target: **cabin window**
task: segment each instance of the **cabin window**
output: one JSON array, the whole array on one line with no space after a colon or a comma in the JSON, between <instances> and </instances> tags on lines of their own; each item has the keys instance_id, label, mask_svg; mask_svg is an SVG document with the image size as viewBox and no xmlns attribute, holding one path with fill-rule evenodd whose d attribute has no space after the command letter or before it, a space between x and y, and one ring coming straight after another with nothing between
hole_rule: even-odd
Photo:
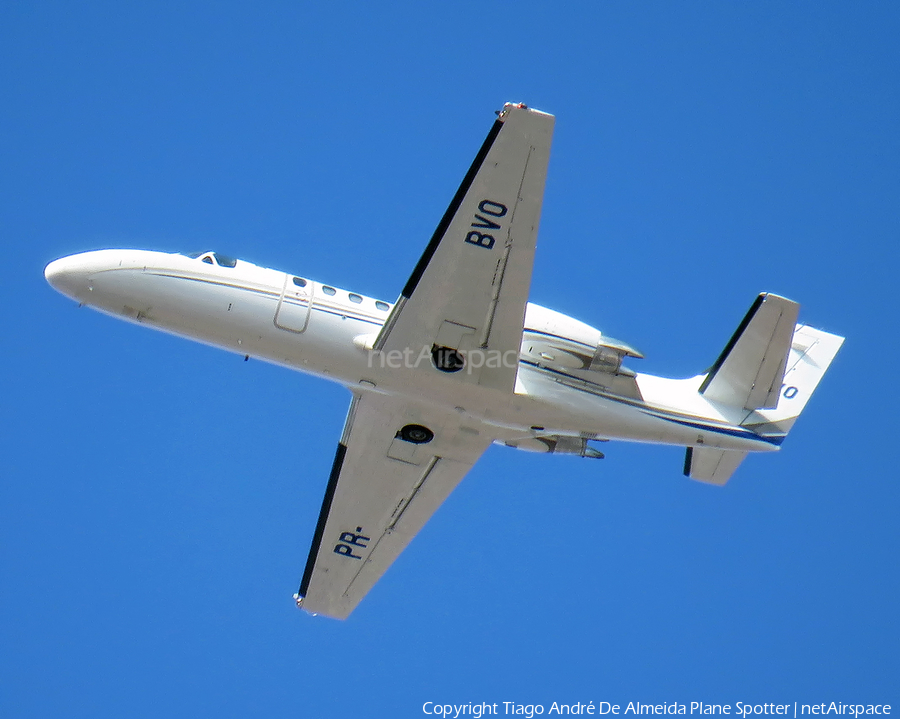
<instances>
[{"instance_id":1,"label":"cabin window","mask_svg":"<svg viewBox=\"0 0 900 719\"><path fill-rule=\"evenodd\" d=\"M382 301L376 301L375 304L377 309L382 310L380 311L385 311L389 310L389 305L386 303Z\"/></svg>"},{"instance_id":2,"label":"cabin window","mask_svg":"<svg viewBox=\"0 0 900 719\"><path fill-rule=\"evenodd\" d=\"M336 292L335 288L328 286L324 286L323 285L322 290L326 295L332 296L336 294Z\"/></svg>"},{"instance_id":3,"label":"cabin window","mask_svg":"<svg viewBox=\"0 0 900 719\"><path fill-rule=\"evenodd\" d=\"M208 255L207 254L204 258L203 256L202 262L209 264L214 264L212 257Z\"/></svg>"},{"instance_id":4,"label":"cabin window","mask_svg":"<svg viewBox=\"0 0 900 719\"><path fill-rule=\"evenodd\" d=\"M307 283L307 281L306 280L295 276L294 278L293 276L293 284L299 287L306 287Z\"/></svg>"},{"instance_id":5,"label":"cabin window","mask_svg":"<svg viewBox=\"0 0 900 719\"><path fill-rule=\"evenodd\" d=\"M350 301L357 304L362 303L363 299L360 295L351 293L349 296Z\"/></svg>"}]
</instances>

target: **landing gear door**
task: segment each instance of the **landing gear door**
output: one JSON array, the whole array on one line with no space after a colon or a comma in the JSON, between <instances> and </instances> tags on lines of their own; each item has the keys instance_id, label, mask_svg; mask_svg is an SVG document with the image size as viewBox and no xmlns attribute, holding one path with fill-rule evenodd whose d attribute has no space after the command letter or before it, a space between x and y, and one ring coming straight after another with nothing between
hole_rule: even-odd
<instances>
[{"instance_id":1,"label":"landing gear door","mask_svg":"<svg viewBox=\"0 0 900 719\"><path fill-rule=\"evenodd\" d=\"M283 330L300 334L305 331L308 326L312 301L312 284L301 278L286 274L281 295L276 308L274 319L275 326Z\"/></svg>"}]
</instances>

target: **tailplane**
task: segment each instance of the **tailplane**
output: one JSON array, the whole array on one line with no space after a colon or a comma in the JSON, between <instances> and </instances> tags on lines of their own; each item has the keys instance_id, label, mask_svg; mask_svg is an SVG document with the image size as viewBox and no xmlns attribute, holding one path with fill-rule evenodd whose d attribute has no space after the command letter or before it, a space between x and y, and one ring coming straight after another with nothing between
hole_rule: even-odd
<instances>
[{"instance_id":1,"label":"tailplane","mask_svg":"<svg viewBox=\"0 0 900 719\"><path fill-rule=\"evenodd\" d=\"M779 445L788 433L844 341L842 337L796 323L799 307L798 303L776 295L763 293L758 297L698 389L707 399L748 410L740 425ZM684 470L685 475L697 480L721 485L726 483L747 453L702 447L687 449Z\"/></svg>"},{"instance_id":2,"label":"tailplane","mask_svg":"<svg viewBox=\"0 0 900 719\"><path fill-rule=\"evenodd\" d=\"M725 484L749 452L726 450L704 447L687 447L683 474L693 479L720 486Z\"/></svg>"},{"instance_id":3,"label":"tailplane","mask_svg":"<svg viewBox=\"0 0 900 719\"><path fill-rule=\"evenodd\" d=\"M734 334L700 386L699 392L711 400L748 409L773 408L777 405L800 304L777 295L764 293L759 295Z\"/></svg>"}]
</instances>

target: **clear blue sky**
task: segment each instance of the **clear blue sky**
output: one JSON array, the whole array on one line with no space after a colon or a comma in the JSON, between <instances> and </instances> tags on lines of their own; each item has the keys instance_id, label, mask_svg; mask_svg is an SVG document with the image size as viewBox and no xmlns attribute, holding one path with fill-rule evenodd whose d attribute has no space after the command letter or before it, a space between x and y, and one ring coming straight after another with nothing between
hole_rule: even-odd
<instances>
[{"instance_id":1,"label":"clear blue sky","mask_svg":"<svg viewBox=\"0 0 900 719\"><path fill-rule=\"evenodd\" d=\"M897 286L900 190L900 10L895 3L391 3L110 3L29 2L0 7L0 232L6 261L0 315L5 333L0 411L0 715L6 717L421 716L421 703L627 701L887 702L900 712L897 429ZM58 256L95 248L213 249L390 300L398 294L503 101L521 101L558 115L531 295L643 350L637 369L672 376L694 375L711 364L758 291L774 291L802 302L801 320L847 336L847 342L779 456L750 457L725 489L708 488L681 477L682 450L611 443L602 463L493 448L346 623L311 618L292 606L349 396L341 387L79 310L43 282L43 265Z\"/></svg>"}]
</instances>

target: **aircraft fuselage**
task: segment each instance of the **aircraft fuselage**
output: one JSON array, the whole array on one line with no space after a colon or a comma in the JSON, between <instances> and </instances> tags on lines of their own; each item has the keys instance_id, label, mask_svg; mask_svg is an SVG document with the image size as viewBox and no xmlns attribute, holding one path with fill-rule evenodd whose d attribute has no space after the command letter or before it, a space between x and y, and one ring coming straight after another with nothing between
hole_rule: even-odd
<instances>
[{"instance_id":1,"label":"aircraft fuselage","mask_svg":"<svg viewBox=\"0 0 900 719\"><path fill-rule=\"evenodd\" d=\"M305 278L227 258L208 253L196 257L141 250L100 250L65 257L48 265L45 275L55 288L78 302L115 316L237 353L336 381L353 390L401 395L413 401L441 405L495 427L498 439L529 448L528 438L557 435L755 451L776 451L777 445L739 425L746 413L705 400L696 390L703 376L682 381L631 373L639 395L626 398L609 389L603 375L569 370L556 356L536 350L532 341L548 322L601 334L580 322L529 303L522 347L517 357L468 357L468 362L516 362L518 375L514 394L457 382L439 372L408 372L409 367L432 362L429 348L410 348L387 355L371 350L372 343L389 315L393 305Z\"/></svg>"}]
</instances>

